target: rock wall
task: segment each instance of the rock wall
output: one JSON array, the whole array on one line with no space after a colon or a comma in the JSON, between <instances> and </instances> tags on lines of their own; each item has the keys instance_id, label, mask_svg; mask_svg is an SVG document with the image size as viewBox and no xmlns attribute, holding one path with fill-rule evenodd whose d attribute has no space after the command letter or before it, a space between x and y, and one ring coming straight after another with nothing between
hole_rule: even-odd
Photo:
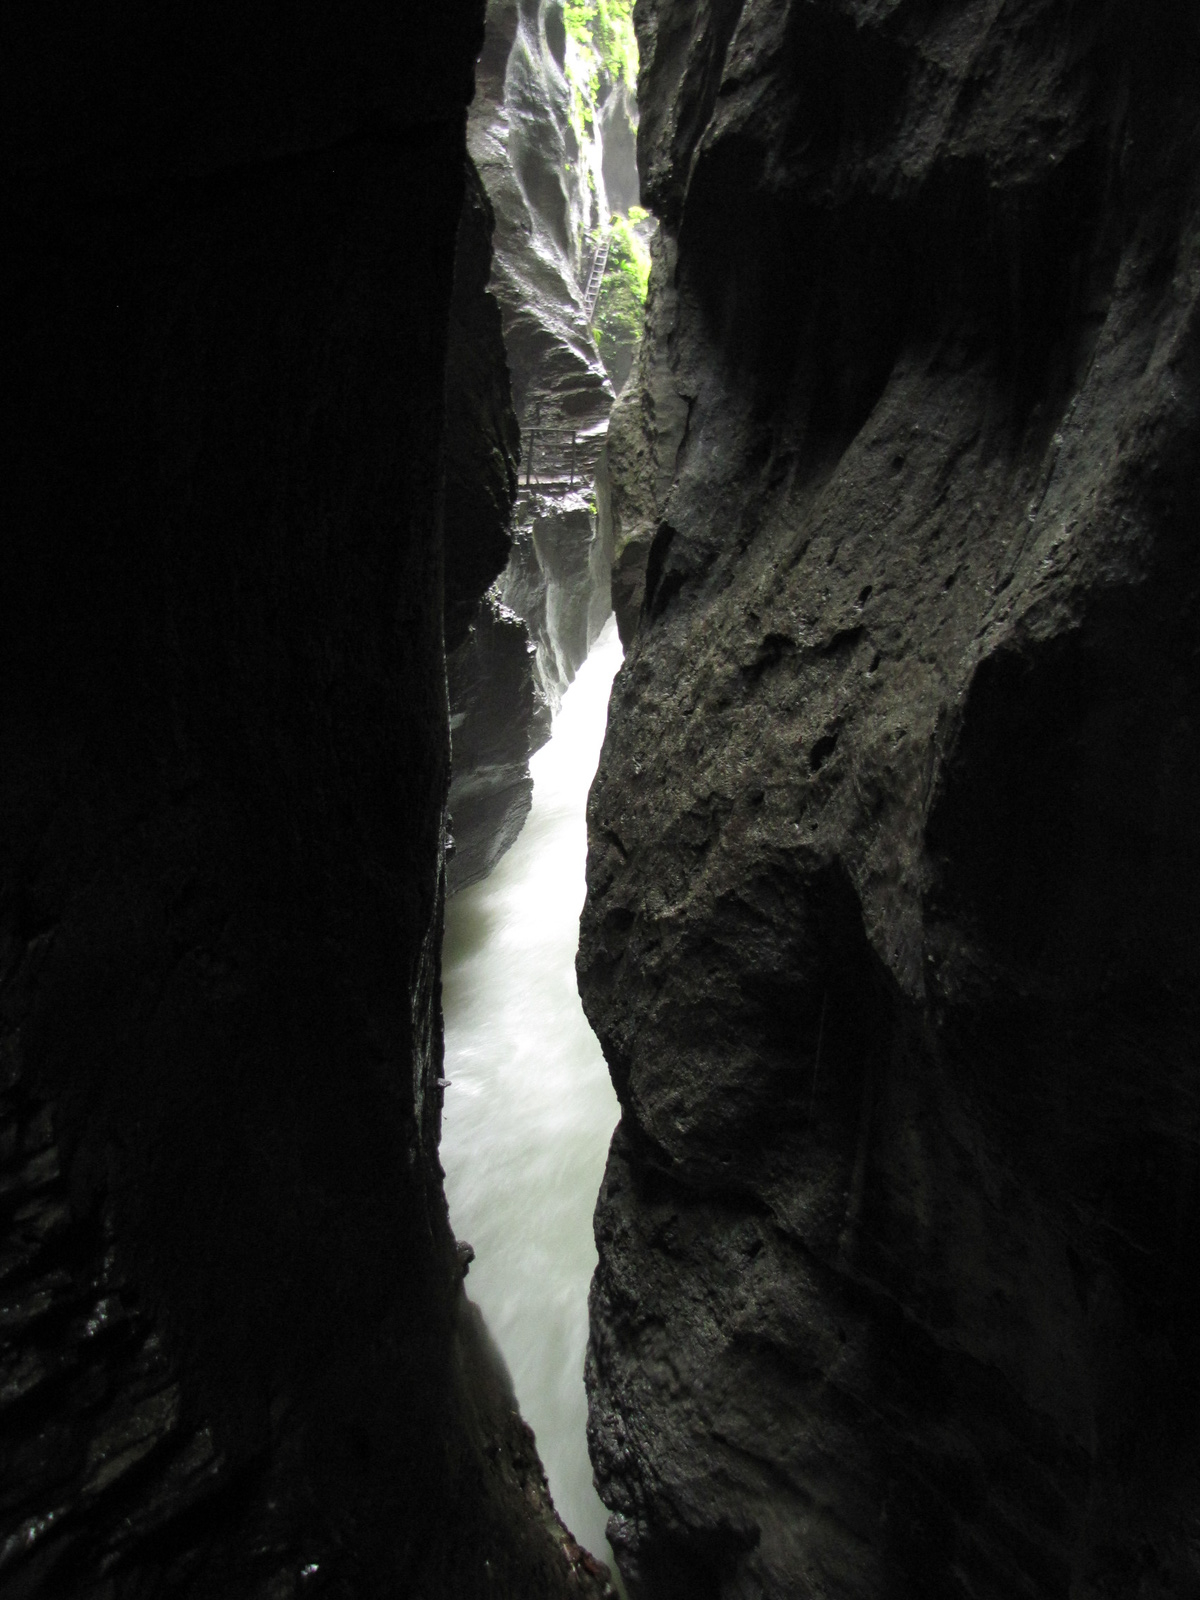
<instances>
[{"instance_id":1,"label":"rock wall","mask_svg":"<svg viewBox=\"0 0 1200 1600\"><path fill-rule=\"evenodd\" d=\"M524 430L540 406L545 424L575 425L584 433L605 420L613 397L591 337L580 290L589 263L585 233L596 221L569 115L569 91L563 69L562 7L553 0L489 0L485 42L468 129L468 145L496 214L494 289L502 308L515 405Z\"/></svg>"},{"instance_id":2,"label":"rock wall","mask_svg":"<svg viewBox=\"0 0 1200 1600\"><path fill-rule=\"evenodd\" d=\"M485 594L510 559L512 510L517 496L520 435L512 404L511 381L505 356L500 305L489 287L493 256L494 214L476 169L468 158L463 206L456 241L445 381L446 411L443 505L444 553L444 617L446 650L451 659L467 638Z\"/></svg>"},{"instance_id":3,"label":"rock wall","mask_svg":"<svg viewBox=\"0 0 1200 1600\"><path fill-rule=\"evenodd\" d=\"M549 735L550 712L536 686L529 631L522 618L500 601L490 588L508 563L512 547L512 515L518 489L520 435L512 404L510 373L504 351L500 305L489 288L495 215L473 163L468 162L467 202L459 223L446 380L447 434L445 498L445 632L452 753L447 842L447 892L484 878L520 831L533 799L528 758Z\"/></svg>"},{"instance_id":4,"label":"rock wall","mask_svg":"<svg viewBox=\"0 0 1200 1600\"><path fill-rule=\"evenodd\" d=\"M589 1372L592 1454L632 1596L1078 1597L1190 1595L1200 1584L1200 1322L1195 1265L1200 1226L1200 952L1198 447L1200 443L1200 29L1186 8L1041 0L913 7L844 0L640 0L639 168L661 227L637 386L614 416L611 495L621 629L629 643L593 797L579 983L623 1104L599 1204Z\"/></svg>"},{"instance_id":5,"label":"rock wall","mask_svg":"<svg viewBox=\"0 0 1200 1600\"><path fill-rule=\"evenodd\" d=\"M533 800L529 758L550 735L550 708L537 689L528 628L521 617L490 595L479 606L467 638L447 661L454 771L450 800L451 851L448 862L448 878L452 891L485 878L520 832Z\"/></svg>"},{"instance_id":6,"label":"rock wall","mask_svg":"<svg viewBox=\"0 0 1200 1600\"><path fill-rule=\"evenodd\" d=\"M562 12L557 0L491 0L467 138L495 217L493 291L500 306L513 395L522 430L523 459L516 487L513 551L491 597L471 620L472 638L451 658L454 770L449 809L454 842L448 879L451 892L483 877L518 835L532 800L528 760L548 735L550 716L609 613L607 560L598 541L590 488L614 396L590 332L582 291L590 261L585 235L598 219L570 118ZM523 625L530 646L523 673L511 631ZM494 679L486 678L498 651L513 665ZM617 150L614 171L624 172Z\"/></svg>"},{"instance_id":7,"label":"rock wall","mask_svg":"<svg viewBox=\"0 0 1200 1600\"><path fill-rule=\"evenodd\" d=\"M24 5L5 34L5 127L0 146L5 461L0 630L0 1591L15 1597L459 1596L599 1592L601 1584L554 1518L530 1438L464 1294L437 1169L442 818L448 767L440 524L445 376L456 234L464 202L465 112L483 21L476 5L259 8L216 2L184 17L118 3L87 14ZM482 300L488 248L477 204L455 316L474 333L457 463L488 457L487 428L508 423L498 314ZM490 476L449 471L451 629L503 559L504 457Z\"/></svg>"}]
</instances>

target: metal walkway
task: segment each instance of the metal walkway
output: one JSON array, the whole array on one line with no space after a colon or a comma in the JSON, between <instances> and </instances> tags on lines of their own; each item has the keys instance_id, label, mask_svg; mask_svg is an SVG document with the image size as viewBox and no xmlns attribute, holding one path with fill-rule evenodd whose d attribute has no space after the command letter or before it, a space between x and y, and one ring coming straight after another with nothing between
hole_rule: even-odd
<instances>
[{"instance_id":1,"label":"metal walkway","mask_svg":"<svg viewBox=\"0 0 1200 1600\"><path fill-rule=\"evenodd\" d=\"M577 423L564 423L560 416L553 416L550 422L543 422L543 406L539 399L532 417L527 417L522 429L524 487L559 488L569 489L593 482L608 430L607 420L582 428Z\"/></svg>"}]
</instances>

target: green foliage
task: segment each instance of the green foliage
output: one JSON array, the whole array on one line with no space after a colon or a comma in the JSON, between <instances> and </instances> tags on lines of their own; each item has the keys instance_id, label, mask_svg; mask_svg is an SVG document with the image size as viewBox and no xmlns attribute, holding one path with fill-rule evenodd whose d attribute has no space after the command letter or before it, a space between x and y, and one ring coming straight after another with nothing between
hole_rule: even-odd
<instances>
[{"instance_id":1,"label":"green foliage","mask_svg":"<svg viewBox=\"0 0 1200 1600\"><path fill-rule=\"evenodd\" d=\"M624 79L631 91L635 91L638 67L638 50L631 17L633 0L564 0L564 19L569 41L565 69L571 92L570 119L580 146L591 140L596 106L603 89Z\"/></svg>"},{"instance_id":2,"label":"green foliage","mask_svg":"<svg viewBox=\"0 0 1200 1600\"><path fill-rule=\"evenodd\" d=\"M627 217L619 215L613 216L609 260L606 275L616 269L627 279L639 305L644 305L647 294L651 263L650 250L636 230L637 225L645 221L649 215L642 207L631 207Z\"/></svg>"},{"instance_id":3,"label":"green foliage","mask_svg":"<svg viewBox=\"0 0 1200 1600\"><path fill-rule=\"evenodd\" d=\"M594 326L595 337L602 359L611 374L624 373L641 334L650 268L650 253L635 226L648 214L639 208L632 208L629 217L614 216L610 231L610 254L597 299Z\"/></svg>"},{"instance_id":4,"label":"green foliage","mask_svg":"<svg viewBox=\"0 0 1200 1600\"><path fill-rule=\"evenodd\" d=\"M565 0L564 16L567 32L593 59L596 78L592 96L593 100L599 90L599 76L603 72L613 84L623 78L631 90L635 92L638 66L637 42L632 23L633 0Z\"/></svg>"},{"instance_id":5,"label":"green foliage","mask_svg":"<svg viewBox=\"0 0 1200 1600\"><path fill-rule=\"evenodd\" d=\"M607 275L598 297L594 325L596 342L605 365L611 371L619 364L621 352L635 347L640 334L642 313L642 306L631 289L627 279L621 274Z\"/></svg>"},{"instance_id":6,"label":"green foliage","mask_svg":"<svg viewBox=\"0 0 1200 1600\"><path fill-rule=\"evenodd\" d=\"M567 34L565 70L570 90L570 118L593 195L601 157L595 117L603 98L621 81L635 94L638 65L637 43L632 23L633 0L564 0L564 18ZM611 375L626 372L641 332L650 267L649 251L637 229L648 213L633 207L628 218L614 214L609 223L610 251L596 306L593 329L598 348Z\"/></svg>"}]
</instances>

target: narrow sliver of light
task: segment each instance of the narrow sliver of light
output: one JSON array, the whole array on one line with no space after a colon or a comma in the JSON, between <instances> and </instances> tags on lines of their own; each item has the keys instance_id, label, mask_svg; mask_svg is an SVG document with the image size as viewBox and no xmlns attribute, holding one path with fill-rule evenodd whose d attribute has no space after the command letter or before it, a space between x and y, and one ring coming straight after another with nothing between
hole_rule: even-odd
<instances>
[{"instance_id":1,"label":"narrow sliver of light","mask_svg":"<svg viewBox=\"0 0 1200 1600\"><path fill-rule=\"evenodd\" d=\"M522 1413L534 1430L557 1509L580 1543L612 1563L603 1532L607 1514L593 1487L585 1439L586 1405L582 1374L587 1335L587 1290L596 1261L591 1218L618 1109L603 1057L577 997L574 963L585 887L586 800L603 741L611 683L623 656L612 617L563 699L549 742L530 762L534 781L533 807L518 839L487 879L462 891L449 902L443 956L443 998L446 1038L446 1088L441 1149L453 1230L476 1249L467 1285L507 1360Z\"/></svg>"}]
</instances>

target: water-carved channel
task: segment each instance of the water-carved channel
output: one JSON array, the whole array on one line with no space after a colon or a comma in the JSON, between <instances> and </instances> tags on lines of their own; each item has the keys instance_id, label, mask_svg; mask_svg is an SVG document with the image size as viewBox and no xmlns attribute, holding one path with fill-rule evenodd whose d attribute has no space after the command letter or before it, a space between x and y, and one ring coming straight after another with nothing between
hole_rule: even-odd
<instances>
[{"instance_id":1,"label":"water-carved channel","mask_svg":"<svg viewBox=\"0 0 1200 1600\"><path fill-rule=\"evenodd\" d=\"M595 1492L586 1448L583 1364L587 1333L587 1288L596 1260L590 1221L618 1108L604 1060L578 999L574 967L586 856L585 802L602 743L610 687L622 653L611 619L563 699L550 740L532 759L533 810L516 842L488 877L453 896L447 910L443 975L447 1078L441 1150L453 1226L477 1251L467 1282L509 1364L522 1414L533 1428L558 1512L582 1544L609 1560L604 1535L606 1512Z\"/></svg>"},{"instance_id":2,"label":"water-carved channel","mask_svg":"<svg viewBox=\"0 0 1200 1600\"><path fill-rule=\"evenodd\" d=\"M450 641L448 676L453 756L443 988L446 1052L441 1154L454 1232L476 1252L466 1285L509 1365L521 1414L533 1428L557 1511L580 1543L608 1560L605 1508L595 1492L587 1449L583 1367L588 1334L588 1289L596 1259L591 1220L618 1108L603 1057L577 997L575 958L585 883L587 795L603 741L609 692L622 652L610 610L614 535L604 461L610 413L634 363L649 272L650 220L641 208L635 155L637 52L629 0L490 0L467 141L494 223L491 289L501 314L514 412L520 423L519 472L509 472L513 539L509 559L473 617Z\"/></svg>"}]
</instances>

